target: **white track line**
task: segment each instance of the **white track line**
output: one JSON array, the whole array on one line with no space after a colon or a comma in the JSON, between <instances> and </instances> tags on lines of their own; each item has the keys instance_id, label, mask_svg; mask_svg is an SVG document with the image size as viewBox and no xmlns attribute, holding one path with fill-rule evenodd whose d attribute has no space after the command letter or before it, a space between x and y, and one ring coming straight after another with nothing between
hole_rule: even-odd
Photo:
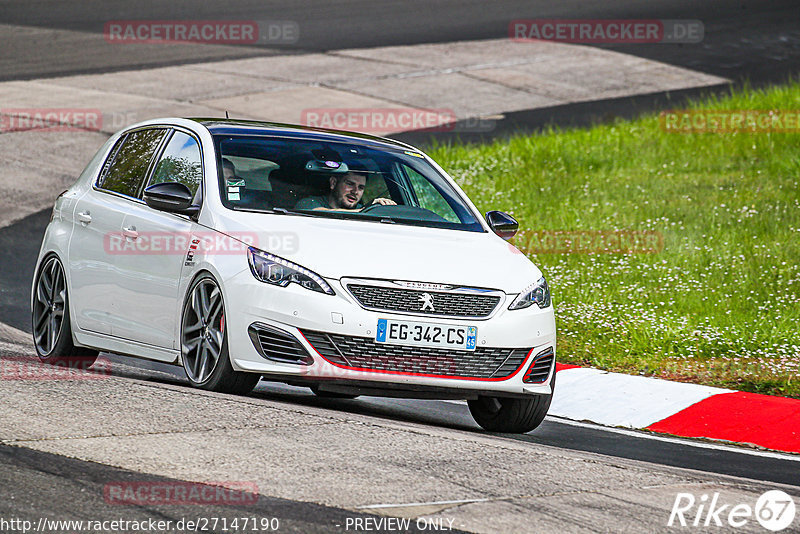
<instances>
[{"instance_id":1,"label":"white track line","mask_svg":"<svg viewBox=\"0 0 800 534\"><path fill-rule=\"evenodd\" d=\"M785 453L757 450L707 442L697 441L691 438L679 438L655 434L648 432L603 426L591 423L581 422L575 421L553 416L548 416L544 419L554 422L578 427L587 428L610 432L632 437L647 439L690 446L700 448L725 451L735 453L768 458L800 462L800 455L796 455Z\"/></svg>"},{"instance_id":2,"label":"white track line","mask_svg":"<svg viewBox=\"0 0 800 534\"><path fill-rule=\"evenodd\" d=\"M717 450L760 457L800 462L800 455L764 450L751 449L729 445L699 441L692 438L680 438L655 434L642 430L626 429L613 427L587 422L576 421L556 416L548 415L545 420L557 423L609 432L642 439L647 439L707 449ZM466 401L448 400L442 402L461 405L466 405Z\"/></svg>"}]
</instances>

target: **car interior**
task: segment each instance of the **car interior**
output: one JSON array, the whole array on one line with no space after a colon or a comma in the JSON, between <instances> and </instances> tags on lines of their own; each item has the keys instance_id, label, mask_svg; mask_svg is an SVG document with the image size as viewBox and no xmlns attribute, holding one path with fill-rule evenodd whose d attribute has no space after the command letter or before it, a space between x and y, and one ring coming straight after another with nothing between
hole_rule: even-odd
<instances>
[{"instance_id":1,"label":"car interior","mask_svg":"<svg viewBox=\"0 0 800 534\"><path fill-rule=\"evenodd\" d=\"M282 160L265 159L257 154L224 153L223 158L229 161L235 167L235 177L226 179L227 200L236 207L244 209L272 209L276 207L290 209L294 208L298 201L306 197L327 195L330 189L329 178L337 173L343 174L354 168L368 176L367 184L363 199L364 204L379 196L392 196L382 171L374 161L364 158L345 161L335 152L319 149L292 155Z\"/></svg>"},{"instance_id":2,"label":"car interior","mask_svg":"<svg viewBox=\"0 0 800 534\"><path fill-rule=\"evenodd\" d=\"M359 218L478 231L484 230L451 188L431 170L418 154L400 151L388 151L352 144L332 143L291 139L241 136L215 136L220 174L219 178L223 204L230 209L241 210L268 211L278 209L335 218ZM338 210L320 211L298 208L298 202L303 199L329 195L331 176L342 176L354 171L367 177L360 210L347 212ZM377 197L393 200L395 205L372 204Z\"/></svg>"}]
</instances>

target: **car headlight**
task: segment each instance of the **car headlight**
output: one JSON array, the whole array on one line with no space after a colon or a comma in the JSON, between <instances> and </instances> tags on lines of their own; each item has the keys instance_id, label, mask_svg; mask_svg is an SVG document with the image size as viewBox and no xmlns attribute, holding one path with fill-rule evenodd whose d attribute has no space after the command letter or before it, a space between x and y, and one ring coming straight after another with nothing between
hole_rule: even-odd
<instances>
[{"instance_id":1,"label":"car headlight","mask_svg":"<svg viewBox=\"0 0 800 534\"><path fill-rule=\"evenodd\" d=\"M248 260L252 274L260 281L278 286L285 287L291 283L296 283L307 289L331 295L335 294L333 290L325 280L315 273L301 266L280 257L248 246Z\"/></svg>"},{"instance_id":2,"label":"car headlight","mask_svg":"<svg viewBox=\"0 0 800 534\"><path fill-rule=\"evenodd\" d=\"M537 282L524 290L512 303L509 307L509 310L514 310L526 308L535 303L541 308L545 308L551 305L551 298L549 289L545 278L541 277Z\"/></svg>"}]
</instances>

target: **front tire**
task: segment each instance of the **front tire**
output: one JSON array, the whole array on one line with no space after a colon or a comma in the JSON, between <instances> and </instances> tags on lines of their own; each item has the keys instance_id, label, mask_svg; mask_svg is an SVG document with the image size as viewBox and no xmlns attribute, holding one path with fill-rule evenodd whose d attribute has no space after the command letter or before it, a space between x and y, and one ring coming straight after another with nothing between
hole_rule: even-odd
<instances>
[{"instance_id":1,"label":"front tire","mask_svg":"<svg viewBox=\"0 0 800 534\"><path fill-rule=\"evenodd\" d=\"M181 336L181 349L183 366L188 379L192 386L202 389L219 392L245 395L251 392L261 378L258 374L238 372L233 369L230 360L228 347L223 296L218 284L210 274L203 274L195 280L189 290L182 315Z\"/></svg>"},{"instance_id":2,"label":"front tire","mask_svg":"<svg viewBox=\"0 0 800 534\"><path fill-rule=\"evenodd\" d=\"M36 275L32 312L32 329L35 348L40 361L47 364L67 366L71 368L87 369L97 360L98 352L87 348L75 346L72 337L66 277L62 264L57 255L50 255L42 263Z\"/></svg>"},{"instance_id":3,"label":"front tire","mask_svg":"<svg viewBox=\"0 0 800 534\"><path fill-rule=\"evenodd\" d=\"M515 398L481 397L467 402L471 413L476 422L487 431L506 433L526 433L538 427L544 419L551 404L552 394L547 395L538 395L527 398Z\"/></svg>"}]
</instances>

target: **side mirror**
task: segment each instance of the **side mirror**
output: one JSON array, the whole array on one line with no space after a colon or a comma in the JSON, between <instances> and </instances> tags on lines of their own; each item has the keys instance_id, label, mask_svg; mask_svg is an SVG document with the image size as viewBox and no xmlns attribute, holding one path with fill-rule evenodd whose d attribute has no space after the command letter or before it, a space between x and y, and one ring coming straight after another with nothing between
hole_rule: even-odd
<instances>
[{"instance_id":1,"label":"side mirror","mask_svg":"<svg viewBox=\"0 0 800 534\"><path fill-rule=\"evenodd\" d=\"M148 187L144 190L143 199L149 207L162 211L193 216L199 213L200 207L192 204L194 196L186 185L178 182L166 182L155 184Z\"/></svg>"},{"instance_id":2,"label":"side mirror","mask_svg":"<svg viewBox=\"0 0 800 534\"><path fill-rule=\"evenodd\" d=\"M486 213L486 221L494 232L503 239L508 240L512 238L517 233L519 226L518 222L510 215L504 212L498 211L490 211Z\"/></svg>"}]
</instances>

